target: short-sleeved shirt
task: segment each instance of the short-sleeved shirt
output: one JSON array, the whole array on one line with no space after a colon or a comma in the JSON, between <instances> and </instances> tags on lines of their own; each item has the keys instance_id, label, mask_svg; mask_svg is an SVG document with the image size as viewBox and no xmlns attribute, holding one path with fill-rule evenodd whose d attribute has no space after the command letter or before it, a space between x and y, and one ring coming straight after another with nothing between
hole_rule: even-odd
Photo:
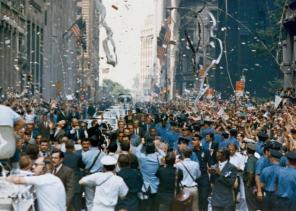
<instances>
[{"instance_id":1,"label":"short-sleeved shirt","mask_svg":"<svg viewBox=\"0 0 296 211\"><path fill-rule=\"evenodd\" d=\"M296 171L295 169L291 167L286 167L288 168L280 168L276 173L276 178L278 182L278 189L276 193L277 196L285 198L289 198L291 200L295 201L296 199Z\"/></svg>"},{"instance_id":2,"label":"short-sleeved shirt","mask_svg":"<svg viewBox=\"0 0 296 211\"><path fill-rule=\"evenodd\" d=\"M107 208L105 210L114 210L115 205L117 204L118 198L119 197L123 197L127 194L129 189L121 177L115 175L111 172L97 172L99 173L92 174L81 179L81 183L84 184L91 186L95 186L96 187L94 200L94 206L91 210L103 210L102 208L103 207Z\"/></svg>"},{"instance_id":3,"label":"short-sleeved shirt","mask_svg":"<svg viewBox=\"0 0 296 211\"><path fill-rule=\"evenodd\" d=\"M8 125L12 127L14 127L15 123L21 118L19 114L18 114L9 107L2 105L0 105L0 126Z\"/></svg>"},{"instance_id":4,"label":"short-sleeved shirt","mask_svg":"<svg viewBox=\"0 0 296 211\"><path fill-rule=\"evenodd\" d=\"M258 159L253 155L252 155L248 157L247 162L245 166L244 175L244 181L248 181L249 177L248 179L248 174L251 173L255 176L253 178L252 181L249 181L251 185L255 185L255 177L256 167L256 163Z\"/></svg>"},{"instance_id":5,"label":"short-sleeved shirt","mask_svg":"<svg viewBox=\"0 0 296 211\"><path fill-rule=\"evenodd\" d=\"M25 177L26 183L29 184L33 185L36 189L36 193L39 210L46 211L65 211L66 209L66 194L64 186L61 180L57 177L49 173L39 176L33 176Z\"/></svg>"},{"instance_id":6,"label":"short-sleeved shirt","mask_svg":"<svg viewBox=\"0 0 296 211\"><path fill-rule=\"evenodd\" d=\"M247 173L251 173L255 174L256 168L256 163L258 159L254 156L250 156L247 161L246 166L246 171Z\"/></svg>"},{"instance_id":7,"label":"short-sleeved shirt","mask_svg":"<svg viewBox=\"0 0 296 211\"><path fill-rule=\"evenodd\" d=\"M281 167L278 165L272 165L263 169L261 174L260 177L261 182L264 183L264 187L265 191L272 192L274 192L276 189L276 172L280 170Z\"/></svg>"},{"instance_id":8,"label":"short-sleeved shirt","mask_svg":"<svg viewBox=\"0 0 296 211\"><path fill-rule=\"evenodd\" d=\"M265 156L261 156L257 162L256 163L256 175L260 175L261 174L263 169L271 165L271 164L270 160L266 157Z\"/></svg>"}]
</instances>

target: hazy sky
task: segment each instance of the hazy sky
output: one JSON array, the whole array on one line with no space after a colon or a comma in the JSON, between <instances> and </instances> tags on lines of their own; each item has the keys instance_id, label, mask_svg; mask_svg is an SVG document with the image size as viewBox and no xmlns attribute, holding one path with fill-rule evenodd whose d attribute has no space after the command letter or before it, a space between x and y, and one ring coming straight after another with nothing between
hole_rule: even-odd
<instances>
[{"instance_id":1,"label":"hazy sky","mask_svg":"<svg viewBox=\"0 0 296 211\"><path fill-rule=\"evenodd\" d=\"M109 26L112 28L114 35L113 37L116 44L118 60L118 65L114 68L111 66L106 64L106 59L101 60L101 69L106 67L110 68L109 74L103 74L100 70L101 76L101 80L104 78L109 78L113 80L118 82L128 88L132 87L134 77L140 73L140 32L143 27L146 16L153 13L153 4L154 0L102 0L107 10L107 15L106 19ZM103 28L101 28L101 36L105 37L105 32ZM118 10L112 9L112 5L118 6ZM102 50L102 44L101 46L101 56L106 57Z\"/></svg>"}]
</instances>

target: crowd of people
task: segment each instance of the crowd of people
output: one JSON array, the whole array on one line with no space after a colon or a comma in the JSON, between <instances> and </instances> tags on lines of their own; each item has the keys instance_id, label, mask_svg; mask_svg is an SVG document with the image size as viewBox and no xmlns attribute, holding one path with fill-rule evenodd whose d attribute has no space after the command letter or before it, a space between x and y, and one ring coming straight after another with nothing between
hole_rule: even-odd
<instances>
[{"instance_id":1,"label":"crowd of people","mask_svg":"<svg viewBox=\"0 0 296 211\"><path fill-rule=\"evenodd\" d=\"M129 110L126 116L118 119L118 128L111 131L107 124L101 124L94 118L89 126L83 119L91 118L97 111L93 104L62 101L54 101L47 103L40 100L31 100L12 97L0 104L0 125L10 125L15 127L16 135L16 152L12 158L1 161L2 165L19 170L19 175L10 175L7 180L16 184L31 184L36 188L37 209L41 211L84 210L116 210L125 211L190 210L194 211L217 210L296 210L296 105L289 101L282 101L277 107L271 102L257 104L251 97L229 100L203 100L196 104L185 102L180 99L166 104L138 103L135 110Z\"/></svg>"}]
</instances>

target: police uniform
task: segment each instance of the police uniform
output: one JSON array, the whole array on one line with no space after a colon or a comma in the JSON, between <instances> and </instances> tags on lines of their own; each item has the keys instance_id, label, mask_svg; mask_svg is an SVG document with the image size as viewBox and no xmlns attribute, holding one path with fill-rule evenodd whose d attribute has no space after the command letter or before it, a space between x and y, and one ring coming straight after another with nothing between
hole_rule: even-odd
<instances>
[{"instance_id":1,"label":"police uniform","mask_svg":"<svg viewBox=\"0 0 296 211\"><path fill-rule=\"evenodd\" d=\"M200 178L198 178L198 182L199 200L199 210L202 211L207 211L208 209L208 198L210 190L210 185L209 176L207 170L207 166L210 166L210 158L211 160L210 152L207 150L202 149L198 150L194 149L193 151L197 158L198 163L199 161L201 174Z\"/></svg>"},{"instance_id":2,"label":"police uniform","mask_svg":"<svg viewBox=\"0 0 296 211\"><path fill-rule=\"evenodd\" d=\"M248 207L249 210L252 211L257 209L257 202L256 197L254 193L255 185L255 177L256 163L258 159L253 155L255 154L252 154L248 156L247 162L245 166L244 175L245 176L244 179L245 188L246 200ZM256 147L255 143L248 143L247 146L247 148L251 150L255 153L256 149ZM250 179L248 175L251 173L254 176L251 178Z\"/></svg>"},{"instance_id":3,"label":"police uniform","mask_svg":"<svg viewBox=\"0 0 296 211\"><path fill-rule=\"evenodd\" d=\"M291 166L286 167L288 168L281 168L277 173L276 177L278 185L278 189L276 193L275 208L275 210L288 211L292 211L296 210L296 168ZM286 158L290 161L296 162L296 152L295 151L286 153Z\"/></svg>"},{"instance_id":4,"label":"police uniform","mask_svg":"<svg viewBox=\"0 0 296 211\"><path fill-rule=\"evenodd\" d=\"M273 164L270 166L263 169L261 174L260 175L260 180L264 185L264 190L265 196L263 202L263 206L265 207L262 209L268 211L273 209L275 205L274 203L276 198L275 192L276 190L276 172L278 172L281 168L278 162L277 164ZM279 151L272 149L270 149L271 156L279 160L282 156L282 155Z\"/></svg>"}]
</instances>

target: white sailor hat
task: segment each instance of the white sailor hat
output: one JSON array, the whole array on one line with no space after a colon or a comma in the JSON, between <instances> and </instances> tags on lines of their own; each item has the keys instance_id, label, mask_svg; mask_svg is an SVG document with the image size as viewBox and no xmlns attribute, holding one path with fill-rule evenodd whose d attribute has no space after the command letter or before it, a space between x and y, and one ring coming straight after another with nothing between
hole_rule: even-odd
<instances>
[{"instance_id":1,"label":"white sailor hat","mask_svg":"<svg viewBox=\"0 0 296 211\"><path fill-rule=\"evenodd\" d=\"M117 163L117 161L114 157L107 155L105 156L101 159L101 161L102 165L106 166L110 166L118 164Z\"/></svg>"}]
</instances>

